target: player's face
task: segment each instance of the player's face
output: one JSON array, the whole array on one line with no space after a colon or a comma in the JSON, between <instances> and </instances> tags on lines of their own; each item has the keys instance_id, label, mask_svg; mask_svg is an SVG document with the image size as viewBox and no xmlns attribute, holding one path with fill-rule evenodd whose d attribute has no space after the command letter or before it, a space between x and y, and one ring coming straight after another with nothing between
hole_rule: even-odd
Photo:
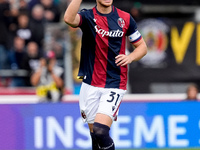
<instances>
[{"instance_id":1,"label":"player's face","mask_svg":"<svg viewBox=\"0 0 200 150\"><path fill-rule=\"evenodd\" d=\"M104 7L110 7L112 5L113 1L114 0L96 0L97 2L97 4L99 4Z\"/></svg>"}]
</instances>

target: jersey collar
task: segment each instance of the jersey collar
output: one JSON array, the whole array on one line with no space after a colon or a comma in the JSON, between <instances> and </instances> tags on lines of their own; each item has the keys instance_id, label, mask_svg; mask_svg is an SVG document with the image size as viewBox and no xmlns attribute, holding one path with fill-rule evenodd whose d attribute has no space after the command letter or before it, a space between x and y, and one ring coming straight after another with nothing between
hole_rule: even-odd
<instances>
[{"instance_id":1,"label":"jersey collar","mask_svg":"<svg viewBox=\"0 0 200 150\"><path fill-rule=\"evenodd\" d=\"M112 11L108 14L104 14L100 13L97 9L97 6L95 6L95 9L97 13L98 14L102 16L109 16L113 14L115 9L114 8L113 4L112 7Z\"/></svg>"}]
</instances>

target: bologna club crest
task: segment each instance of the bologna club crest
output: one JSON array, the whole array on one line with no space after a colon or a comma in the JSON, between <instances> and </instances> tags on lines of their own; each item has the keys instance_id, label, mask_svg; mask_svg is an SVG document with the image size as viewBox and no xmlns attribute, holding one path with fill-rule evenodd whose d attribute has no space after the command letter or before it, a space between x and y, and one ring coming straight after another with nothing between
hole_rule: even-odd
<instances>
[{"instance_id":1,"label":"bologna club crest","mask_svg":"<svg viewBox=\"0 0 200 150\"><path fill-rule=\"evenodd\" d=\"M82 118L85 119L86 119L86 115L84 111L82 109L81 114Z\"/></svg>"},{"instance_id":2,"label":"bologna club crest","mask_svg":"<svg viewBox=\"0 0 200 150\"><path fill-rule=\"evenodd\" d=\"M125 25L125 21L121 18L119 18L118 20L118 24L122 29Z\"/></svg>"}]
</instances>

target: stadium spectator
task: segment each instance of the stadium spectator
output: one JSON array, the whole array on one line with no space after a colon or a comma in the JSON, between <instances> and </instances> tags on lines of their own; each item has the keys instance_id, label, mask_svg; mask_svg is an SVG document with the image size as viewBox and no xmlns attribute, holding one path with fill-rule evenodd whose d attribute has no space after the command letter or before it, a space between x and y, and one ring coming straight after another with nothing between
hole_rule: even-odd
<instances>
[{"instance_id":1,"label":"stadium spectator","mask_svg":"<svg viewBox=\"0 0 200 150\"><path fill-rule=\"evenodd\" d=\"M197 101L198 99L198 95L199 89L197 85L195 84L190 84L188 87L186 92L187 96L186 100L191 101Z\"/></svg>"},{"instance_id":2,"label":"stadium spectator","mask_svg":"<svg viewBox=\"0 0 200 150\"><path fill-rule=\"evenodd\" d=\"M12 70L23 69L23 59L25 56L25 42L22 38L18 37L15 37L14 40L14 45L12 49L11 50L8 55L10 66L10 67ZM23 86L25 86L25 83L23 77L13 77L11 84L12 87Z\"/></svg>"},{"instance_id":3,"label":"stadium spectator","mask_svg":"<svg viewBox=\"0 0 200 150\"><path fill-rule=\"evenodd\" d=\"M42 58L40 60L40 67L35 71L31 77L31 82L33 86L36 86L36 92L41 102L59 102L61 99L63 92L64 87L63 74L64 73L63 68L60 67L56 65L56 59L55 54L53 51L49 51L47 54L47 55L46 59Z\"/></svg>"},{"instance_id":4,"label":"stadium spectator","mask_svg":"<svg viewBox=\"0 0 200 150\"><path fill-rule=\"evenodd\" d=\"M143 14L141 10L142 6L143 5L139 2L135 2L133 6L132 8L131 6L130 13L135 20L137 22L141 21L143 18Z\"/></svg>"},{"instance_id":5,"label":"stadium spectator","mask_svg":"<svg viewBox=\"0 0 200 150\"><path fill-rule=\"evenodd\" d=\"M25 40L26 45L30 40L32 36L31 30L29 24L29 18L27 14L23 13L21 14L19 14L18 19L18 26L16 31L16 35Z\"/></svg>"},{"instance_id":6,"label":"stadium spectator","mask_svg":"<svg viewBox=\"0 0 200 150\"><path fill-rule=\"evenodd\" d=\"M8 18L9 17L10 24L9 25L9 29L10 33L12 33L16 30L17 26L17 18L19 14L19 1L17 0L11 0L9 1L10 5L10 10ZM9 40L14 40L12 38Z\"/></svg>"},{"instance_id":7,"label":"stadium spectator","mask_svg":"<svg viewBox=\"0 0 200 150\"><path fill-rule=\"evenodd\" d=\"M8 16L9 16L10 7L8 2L4 0L0 0L0 69L5 69L7 65L7 51L9 43L8 42L9 37L8 36L9 30L8 28L9 24L9 20Z\"/></svg>"},{"instance_id":8,"label":"stadium spectator","mask_svg":"<svg viewBox=\"0 0 200 150\"><path fill-rule=\"evenodd\" d=\"M25 54L25 43L24 39L21 38L17 36L14 39L14 45L9 54L9 58L10 66L11 69L21 69L22 67L23 62L23 58Z\"/></svg>"},{"instance_id":9,"label":"stadium spectator","mask_svg":"<svg viewBox=\"0 0 200 150\"><path fill-rule=\"evenodd\" d=\"M61 42L55 42L52 48L54 51L56 56L57 62L59 66L64 67L64 55L65 51L64 53L63 43Z\"/></svg>"},{"instance_id":10,"label":"stadium spectator","mask_svg":"<svg viewBox=\"0 0 200 150\"><path fill-rule=\"evenodd\" d=\"M44 9L44 16L47 22L59 22L60 20L61 13L59 7L56 5L55 5L53 0L40 0L41 3Z\"/></svg>"},{"instance_id":11,"label":"stadium spectator","mask_svg":"<svg viewBox=\"0 0 200 150\"><path fill-rule=\"evenodd\" d=\"M29 9L28 4L26 0L20 0L19 3L19 11L20 13L24 13L28 14L29 13Z\"/></svg>"},{"instance_id":12,"label":"stadium spectator","mask_svg":"<svg viewBox=\"0 0 200 150\"><path fill-rule=\"evenodd\" d=\"M32 33L32 37L31 40L37 43L40 48L43 46L44 33L45 31L44 26L45 22L44 15L44 10L42 6L43 5L38 4L34 6L31 13L32 15L30 21L30 28Z\"/></svg>"},{"instance_id":13,"label":"stadium spectator","mask_svg":"<svg viewBox=\"0 0 200 150\"><path fill-rule=\"evenodd\" d=\"M6 47L7 45L8 28L7 28L9 23L9 19L8 19L10 8L9 3L4 0L0 0L0 34L1 32L0 37L0 45Z\"/></svg>"},{"instance_id":14,"label":"stadium spectator","mask_svg":"<svg viewBox=\"0 0 200 150\"><path fill-rule=\"evenodd\" d=\"M34 6L40 3L40 0L30 0L28 4L29 8L32 10Z\"/></svg>"},{"instance_id":15,"label":"stadium spectator","mask_svg":"<svg viewBox=\"0 0 200 150\"><path fill-rule=\"evenodd\" d=\"M42 56L42 54L41 54L38 46L36 42L32 42L32 41L28 43L26 49L26 54L23 59L23 69L27 70L28 71L28 75L25 79L25 85L27 86L31 86L30 79L31 74L36 70L39 68L40 63L40 59Z\"/></svg>"},{"instance_id":16,"label":"stadium spectator","mask_svg":"<svg viewBox=\"0 0 200 150\"><path fill-rule=\"evenodd\" d=\"M27 0L9 0L10 5L12 10L12 14L13 12L16 16L21 13L28 13L29 11L28 3Z\"/></svg>"}]
</instances>

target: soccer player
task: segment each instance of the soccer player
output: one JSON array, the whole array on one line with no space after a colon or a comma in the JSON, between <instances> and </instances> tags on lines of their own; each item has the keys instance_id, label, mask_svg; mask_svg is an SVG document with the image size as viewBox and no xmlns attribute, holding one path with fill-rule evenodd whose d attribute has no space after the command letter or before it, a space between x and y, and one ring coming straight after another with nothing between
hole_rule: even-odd
<instances>
[{"instance_id":1,"label":"soccer player","mask_svg":"<svg viewBox=\"0 0 200 150\"><path fill-rule=\"evenodd\" d=\"M80 27L83 33L82 37L81 58L79 72L78 76L84 80L81 87L79 103L82 117L84 121L88 123L92 140L92 150L99 150L103 149L110 150L114 150L115 148L114 143L109 134L109 131L113 121L116 120L122 98L126 91L127 77L127 65L142 58L147 52L147 47L141 35L137 29L136 23L129 13L127 13L113 6L113 0L96 0L96 5L93 9L85 10L85 9L78 13L82 0L72 0L65 12L64 17L64 21L69 25L73 27ZM125 55L126 39L126 35L135 48L133 52L128 55Z\"/></svg>"}]
</instances>

